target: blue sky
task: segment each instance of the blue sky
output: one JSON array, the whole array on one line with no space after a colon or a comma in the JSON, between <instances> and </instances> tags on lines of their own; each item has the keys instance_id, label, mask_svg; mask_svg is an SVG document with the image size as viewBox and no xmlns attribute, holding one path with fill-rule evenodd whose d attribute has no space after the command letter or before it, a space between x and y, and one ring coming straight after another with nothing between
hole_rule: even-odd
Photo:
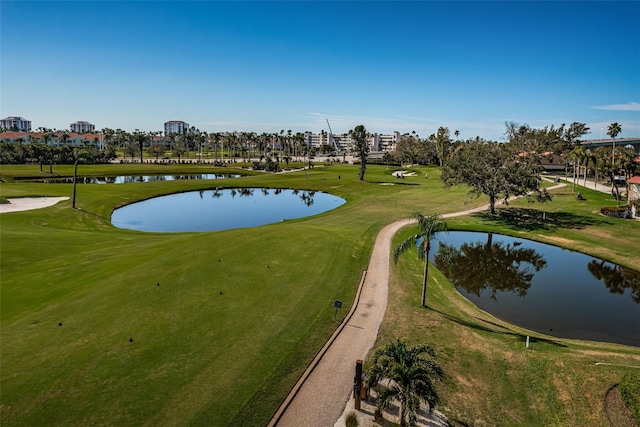
<instances>
[{"instance_id":1,"label":"blue sky","mask_svg":"<svg viewBox=\"0 0 640 427\"><path fill-rule=\"evenodd\" d=\"M537 127L582 121L592 128L588 138L598 138L611 121L622 124L621 137L640 137L640 2L462 1L442 2L420 1L299 1L277 2L161 1L112 2L0 1L0 116L18 115L32 121L33 127L67 128L72 121L87 120L99 127L161 131L166 120L183 120L204 131L327 131L326 118L336 134L364 124L370 132L414 131L424 138L441 126L460 131L460 138L480 137L502 141L506 120Z\"/></svg>"}]
</instances>

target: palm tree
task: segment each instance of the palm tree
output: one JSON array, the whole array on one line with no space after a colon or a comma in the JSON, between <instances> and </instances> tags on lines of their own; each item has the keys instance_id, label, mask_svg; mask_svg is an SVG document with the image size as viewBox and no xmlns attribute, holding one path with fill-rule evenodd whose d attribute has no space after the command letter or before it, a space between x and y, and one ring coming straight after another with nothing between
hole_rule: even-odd
<instances>
[{"instance_id":1,"label":"palm tree","mask_svg":"<svg viewBox=\"0 0 640 427\"><path fill-rule=\"evenodd\" d=\"M615 169L615 139L617 135L621 132L621 125L616 122L613 123L611 123L608 127L607 135L609 135L613 140L612 159L612 163Z\"/></svg>"},{"instance_id":2,"label":"palm tree","mask_svg":"<svg viewBox=\"0 0 640 427\"><path fill-rule=\"evenodd\" d=\"M619 191L616 181L615 177L616 179L617 174L615 166L615 139L617 135L621 132L621 125L615 122L608 126L607 134L613 139L612 158L611 181L616 193L616 198L619 205L620 198Z\"/></svg>"},{"instance_id":3,"label":"palm tree","mask_svg":"<svg viewBox=\"0 0 640 427\"><path fill-rule=\"evenodd\" d=\"M429 259L429 254L431 247L431 242L437 232L449 231L446 222L442 220L439 214L425 216L418 212L414 212L411 217L417 219L418 231L416 234L410 236L395 249L394 254L394 260L396 263L400 255L410 248L417 246L418 254L419 258L425 260L421 303L425 307L427 286Z\"/></svg>"},{"instance_id":4,"label":"palm tree","mask_svg":"<svg viewBox=\"0 0 640 427\"><path fill-rule=\"evenodd\" d=\"M369 384L375 384L383 379L387 379L387 387L380 392L377 399L378 410L382 411L388 408L393 400L400 400L400 426L407 426L407 415L409 419L409 426L415 425L421 402L427 403L430 414L440 401L434 386L434 380L443 380L443 371L432 359L436 354L430 346L423 344L414 346L410 346L403 340L398 339L375 351L373 358L373 366L367 370L365 376Z\"/></svg>"}]
</instances>

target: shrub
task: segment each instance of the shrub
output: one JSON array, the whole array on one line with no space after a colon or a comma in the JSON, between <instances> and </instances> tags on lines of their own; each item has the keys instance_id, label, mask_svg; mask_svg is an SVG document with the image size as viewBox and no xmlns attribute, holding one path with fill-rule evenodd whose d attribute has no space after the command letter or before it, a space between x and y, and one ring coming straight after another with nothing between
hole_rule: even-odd
<instances>
[{"instance_id":1,"label":"shrub","mask_svg":"<svg viewBox=\"0 0 640 427\"><path fill-rule=\"evenodd\" d=\"M623 376L622 380L619 385L619 389L620 395L624 403L631 412L638 425L640 425L640 372L629 372Z\"/></svg>"},{"instance_id":2,"label":"shrub","mask_svg":"<svg viewBox=\"0 0 640 427\"><path fill-rule=\"evenodd\" d=\"M601 214L602 214L609 217L624 218L628 218L630 216L628 207L605 207L601 208Z\"/></svg>"},{"instance_id":3,"label":"shrub","mask_svg":"<svg viewBox=\"0 0 640 427\"><path fill-rule=\"evenodd\" d=\"M358 422L357 414L356 413L352 411L347 416L345 422L345 426L348 427L358 427L359 423Z\"/></svg>"}]
</instances>

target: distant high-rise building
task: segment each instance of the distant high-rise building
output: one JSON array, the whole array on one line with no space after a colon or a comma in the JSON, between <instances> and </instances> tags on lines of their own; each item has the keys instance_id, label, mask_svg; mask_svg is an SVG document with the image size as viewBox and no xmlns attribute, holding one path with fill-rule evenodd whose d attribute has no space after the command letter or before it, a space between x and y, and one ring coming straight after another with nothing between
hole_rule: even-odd
<instances>
[{"instance_id":1,"label":"distant high-rise building","mask_svg":"<svg viewBox=\"0 0 640 427\"><path fill-rule=\"evenodd\" d=\"M0 121L0 127L13 131L22 132L31 132L31 121L25 119L21 117L11 116Z\"/></svg>"},{"instance_id":2,"label":"distant high-rise building","mask_svg":"<svg viewBox=\"0 0 640 427\"><path fill-rule=\"evenodd\" d=\"M95 130L95 125L90 123L86 121L78 121L70 124L70 129L72 132L81 133L91 132Z\"/></svg>"},{"instance_id":3,"label":"distant high-rise building","mask_svg":"<svg viewBox=\"0 0 640 427\"><path fill-rule=\"evenodd\" d=\"M176 121L172 120L172 121L165 122L164 127L164 131L165 137L171 133L180 134L184 133L189 132L189 124L183 121Z\"/></svg>"}]
</instances>

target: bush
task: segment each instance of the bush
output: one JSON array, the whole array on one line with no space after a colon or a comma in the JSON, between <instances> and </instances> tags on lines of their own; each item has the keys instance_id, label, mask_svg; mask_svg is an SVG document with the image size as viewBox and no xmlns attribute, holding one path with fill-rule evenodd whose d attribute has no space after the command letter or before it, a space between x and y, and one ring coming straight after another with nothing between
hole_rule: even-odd
<instances>
[{"instance_id":1,"label":"bush","mask_svg":"<svg viewBox=\"0 0 640 427\"><path fill-rule=\"evenodd\" d=\"M622 380L619 385L619 389L620 395L624 403L631 412L638 425L640 425L640 372L631 372L624 375Z\"/></svg>"},{"instance_id":2,"label":"bush","mask_svg":"<svg viewBox=\"0 0 640 427\"><path fill-rule=\"evenodd\" d=\"M345 424L346 427L358 427L359 423L358 422L357 414L355 412L351 412L347 415L346 419Z\"/></svg>"},{"instance_id":3,"label":"bush","mask_svg":"<svg viewBox=\"0 0 640 427\"><path fill-rule=\"evenodd\" d=\"M626 207L605 207L601 208L601 214L602 214L609 217L622 218L628 218L630 217L630 213L628 208Z\"/></svg>"}]
</instances>

